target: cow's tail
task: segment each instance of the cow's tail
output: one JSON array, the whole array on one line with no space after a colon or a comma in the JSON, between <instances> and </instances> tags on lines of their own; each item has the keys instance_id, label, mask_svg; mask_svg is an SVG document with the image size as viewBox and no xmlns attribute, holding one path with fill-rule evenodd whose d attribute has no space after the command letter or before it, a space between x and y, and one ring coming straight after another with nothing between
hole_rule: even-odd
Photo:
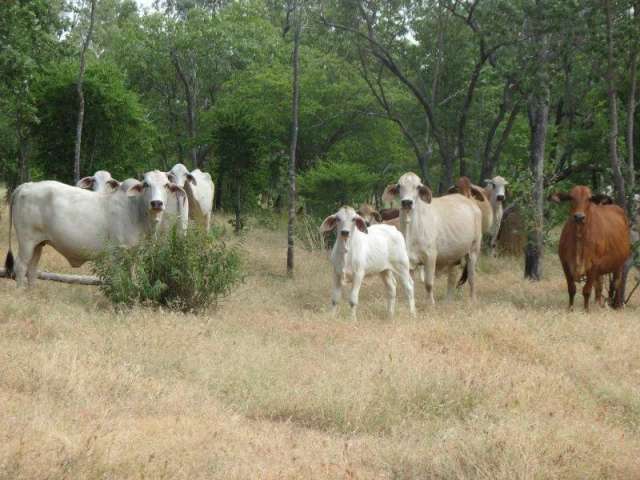
<instances>
[{"instance_id":1,"label":"cow's tail","mask_svg":"<svg viewBox=\"0 0 640 480\"><path fill-rule=\"evenodd\" d=\"M469 259L467 255L465 266L464 265L463 271L459 280L457 284L457 288L461 287L467 282L468 276Z\"/></svg>"},{"instance_id":2,"label":"cow's tail","mask_svg":"<svg viewBox=\"0 0 640 480\"><path fill-rule=\"evenodd\" d=\"M7 278L13 278L15 272L14 270L15 262L11 246L11 236L13 223L12 219L13 215L13 202L15 194L17 190L17 188L11 195L9 203L9 218L8 243L9 247L7 255L5 261L5 270Z\"/></svg>"}]
</instances>

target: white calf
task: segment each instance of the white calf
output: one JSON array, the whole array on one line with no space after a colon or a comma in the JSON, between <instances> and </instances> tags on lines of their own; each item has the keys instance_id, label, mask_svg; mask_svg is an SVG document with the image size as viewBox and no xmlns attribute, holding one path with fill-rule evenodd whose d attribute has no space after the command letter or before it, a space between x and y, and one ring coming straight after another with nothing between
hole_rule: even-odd
<instances>
[{"instance_id":1,"label":"white calf","mask_svg":"<svg viewBox=\"0 0 640 480\"><path fill-rule=\"evenodd\" d=\"M396 297L396 281L394 274L399 276L407 297L411 315L415 315L414 289L409 267L409 259L403 236L395 227L384 225L374 225L367 228L365 220L350 207L342 207L337 213L326 218L319 229L323 232L336 230L338 235L330 257L334 268L334 282L332 298L332 309L335 316L341 296L342 285L346 281L352 281L352 287L349 299L352 319L356 319L356 312L361 285L365 275L380 274L387 288L389 316L393 316Z\"/></svg>"}]
</instances>

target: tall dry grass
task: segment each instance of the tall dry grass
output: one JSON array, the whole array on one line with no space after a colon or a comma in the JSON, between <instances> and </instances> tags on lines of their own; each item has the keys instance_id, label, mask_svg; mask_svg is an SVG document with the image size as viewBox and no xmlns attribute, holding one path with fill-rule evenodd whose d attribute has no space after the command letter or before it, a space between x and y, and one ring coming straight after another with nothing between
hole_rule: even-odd
<instances>
[{"instance_id":1,"label":"tall dry grass","mask_svg":"<svg viewBox=\"0 0 640 480\"><path fill-rule=\"evenodd\" d=\"M298 251L295 282L285 277L285 233L256 228L249 233L244 246L250 270L247 279L218 310L195 316L139 308L116 313L94 288L41 282L33 291L16 291L14 282L0 279L0 479L61 478L231 479L266 478L454 479L640 478L640 324L636 302L622 312L594 309L593 314L567 313L564 281L552 252L545 259L546 279L536 285L522 280L520 261L483 258L478 276L479 301L472 305L462 293L455 301L427 307L423 288L417 288L418 319L411 319L400 294L397 319L386 320L383 288L377 277L364 281L358 322L349 321L346 309L338 319L329 317L330 267L325 253ZM52 271L72 271L61 257L46 248L41 266ZM0 230L0 255L6 253L7 217L3 212ZM437 299L443 299L445 278L438 279Z\"/></svg>"}]
</instances>

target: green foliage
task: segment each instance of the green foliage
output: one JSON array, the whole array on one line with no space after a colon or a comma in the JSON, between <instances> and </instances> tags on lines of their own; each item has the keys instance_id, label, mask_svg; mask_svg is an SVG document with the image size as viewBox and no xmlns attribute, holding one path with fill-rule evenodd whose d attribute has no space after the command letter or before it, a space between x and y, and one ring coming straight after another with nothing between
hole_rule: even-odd
<instances>
[{"instance_id":1,"label":"green foliage","mask_svg":"<svg viewBox=\"0 0 640 480\"><path fill-rule=\"evenodd\" d=\"M85 111L81 157L81 175L90 174L99 169L108 169L117 179L132 176L146 167L152 150L154 129L148 121L135 93L126 88L124 76L115 65L102 62L88 65L84 82ZM41 122L33 127L37 148L33 164L41 178L71 181L78 105L76 87L77 67L76 63L65 63L50 70L47 75L42 77L38 85L38 110Z\"/></svg>"},{"instance_id":2,"label":"green foliage","mask_svg":"<svg viewBox=\"0 0 640 480\"><path fill-rule=\"evenodd\" d=\"M208 233L192 225L184 236L175 225L167 234L148 239L136 247L129 249L112 246L106 249L92 264L93 272L104 282L100 289L114 304L124 306L139 304L166 307L182 311L199 311L216 304L220 298L224 297L241 278L241 261L239 253L235 248L227 246L218 233Z\"/></svg>"},{"instance_id":3,"label":"green foliage","mask_svg":"<svg viewBox=\"0 0 640 480\"><path fill-rule=\"evenodd\" d=\"M372 173L365 166L345 162L323 162L298 178L299 191L310 211L317 216L325 216L335 212L342 205L353 205L363 202L372 195L371 186L376 180L376 175Z\"/></svg>"}]
</instances>

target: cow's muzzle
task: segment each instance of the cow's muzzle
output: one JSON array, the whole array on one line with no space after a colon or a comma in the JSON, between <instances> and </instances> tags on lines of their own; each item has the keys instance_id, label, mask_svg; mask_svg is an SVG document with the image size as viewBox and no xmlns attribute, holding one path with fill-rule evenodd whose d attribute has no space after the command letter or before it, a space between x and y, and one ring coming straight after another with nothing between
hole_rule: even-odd
<instances>
[{"instance_id":1,"label":"cow's muzzle","mask_svg":"<svg viewBox=\"0 0 640 480\"><path fill-rule=\"evenodd\" d=\"M401 205L404 210L409 210L412 208L413 204L413 200L409 199L405 199L401 201Z\"/></svg>"},{"instance_id":2,"label":"cow's muzzle","mask_svg":"<svg viewBox=\"0 0 640 480\"><path fill-rule=\"evenodd\" d=\"M504 201L505 197L504 195L497 195L496 198L496 200L500 202Z\"/></svg>"},{"instance_id":3,"label":"cow's muzzle","mask_svg":"<svg viewBox=\"0 0 640 480\"><path fill-rule=\"evenodd\" d=\"M164 209L164 205L162 201L158 200L154 200L150 202L151 209L155 211L161 211Z\"/></svg>"},{"instance_id":4,"label":"cow's muzzle","mask_svg":"<svg viewBox=\"0 0 640 480\"><path fill-rule=\"evenodd\" d=\"M346 240L349 236L350 232L347 230L342 230L340 233L341 237Z\"/></svg>"},{"instance_id":5,"label":"cow's muzzle","mask_svg":"<svg viewBox=\"0 0 640 480\"><path fill-rule=\"evenodd\" d=\"M577 224L583 224L585 220L586 217L584 213L578 213L574 214L574 219Z\"/></svg>"}]
</instances>

